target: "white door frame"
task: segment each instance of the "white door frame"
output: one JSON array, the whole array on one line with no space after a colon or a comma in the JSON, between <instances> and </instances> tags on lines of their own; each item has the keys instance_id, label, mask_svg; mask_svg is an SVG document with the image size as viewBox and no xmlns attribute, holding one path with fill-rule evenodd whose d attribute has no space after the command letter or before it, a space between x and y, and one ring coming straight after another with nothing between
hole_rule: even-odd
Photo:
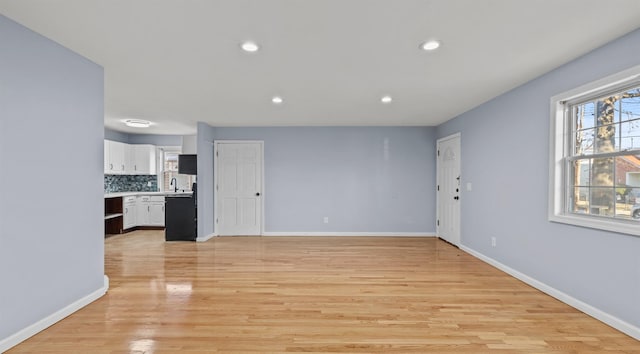
<instances>
[{"instance_id":1,"label":"white door frame","mask_svg":"<svg viewBox=\"0 0 640 354\"><path fill-rule=\"evenodd\" d=\"M260 226L260 236L263 236L265 231L264 229L265 221L264 217L265 213L265 182L265 172L264 165L265 167L264 154L264 141L258 140L214 140L213 144L214 148L214 184L213 188L214 192L214 234L219 236L218 221L218 195L216 186L218 185L218 144L222 143L229 144L259 144L261 148L261 188L260 195L261 199L260 201L261 205Z\"/></svg>"},{"instance_id":2,"label":"white door frame","mask_svg":"<svg viewBox=\"0 0 640 354\"><path fill-rule=\"evenodd\" d=\"M461 145L461 133L459 132L436 140L436 154L439 149L441 142L454 138L458 138L460 143L460 153L458 157L460 169L460 175L462 175ZM440 226L438 222L440 218L440 193L437 189L436 196L436 234L440 239ZM440 160L438 154L436 157L436 187L440 186ZM461 244L461 218L458 219L459 222L457 226L458 232L458 238L457 243L454 243L454 245L459 247ZM460 181L460 194L462 194L462 181ZM459 214L461 214L461 208L459 208ZM461 202L458 202L459 207Z\"/></svg>"}]
</instances>

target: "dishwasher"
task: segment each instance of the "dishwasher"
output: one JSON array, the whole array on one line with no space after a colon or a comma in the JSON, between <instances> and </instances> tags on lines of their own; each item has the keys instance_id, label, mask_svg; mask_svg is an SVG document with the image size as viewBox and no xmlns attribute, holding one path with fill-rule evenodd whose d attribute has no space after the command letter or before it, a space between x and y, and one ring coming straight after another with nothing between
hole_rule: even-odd
<instances>
[{"instance_id":1,"label":"dishwasher","mask_svg":"<svg viewBox=\"0 0 640 354\"><path fill-rule=\"evenodd\" d=\"M197 208L195 195L170 195L165 197L165 241L195 241L197 236Z\"/></svg>"}]
</instances>

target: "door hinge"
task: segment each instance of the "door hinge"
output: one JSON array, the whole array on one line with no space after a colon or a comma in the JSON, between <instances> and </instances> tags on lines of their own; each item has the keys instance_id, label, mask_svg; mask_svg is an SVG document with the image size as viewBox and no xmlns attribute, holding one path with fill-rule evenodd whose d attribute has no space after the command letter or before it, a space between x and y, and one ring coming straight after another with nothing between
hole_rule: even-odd
<instances>
[{"instance_id":1,"label":"door hinge","mask_svg":"<svg viewBox=\"0 0 640 354\"><path fill-rule=\"evenodd\" d=\"M216 151L216 157L220 156L219 155L219 153L217 149Z\"/></svg>"},{"instance_id":2,"label":"door hinge","mask_svg":"<svg viewBox=\"0 0 640 354\"><path fill-rule=\"evenodd\" d=\"M437 150L437 156L440 156L440 150Z\"/></svg>"},{"instance_id":3,"label":"door hinge","mask_svg":"<svg viewBox=\"0 0 640 354\"><path fill-rule=\"evenodd\" d=\"M437 221L437 226L439 226L439 218Z\"/></svg>"},{"instance_id":4,"label":"door hinge","mask_svg":"<svg viewBox=\"0 0 640 354\"><path fill-rule=\"evenodd\" d=\"M216 192L218 189L218 185L216 185Z\"/></svg>"},{"instance_id":5,"label":"door hinge","mask_svg":"<svg viewBox=\"0 0 640 354\"><path fill-rule=\"evenodd\" d=\"M437 185L437 191L439 191L439 185Z\"/></svg>"},{"instance_id":6,"label":"door hinge","mask_svg":"<svg viewBox=\"0 0 640 354\"><path fill-rule=\"evenodd\" d=\"M218 224L218 219L216 217L216 224Z\"/></svg>"}]
</instances>

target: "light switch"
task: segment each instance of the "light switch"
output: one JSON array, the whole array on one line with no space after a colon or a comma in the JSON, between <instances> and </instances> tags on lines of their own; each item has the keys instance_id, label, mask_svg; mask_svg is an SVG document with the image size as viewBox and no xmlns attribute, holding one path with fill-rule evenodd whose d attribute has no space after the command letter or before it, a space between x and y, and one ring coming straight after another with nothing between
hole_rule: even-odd
<instances>
[{"instance_id":1,"label":"light switch","mask_svg":"<svg viewBox=\"0 0 640 354\"><path fill-rule=\"evenodd\" d=\"M466 189L468 190L466 191L470 191L472 190L472 186L471 182L468 182L467 185Z\"/></svg>"}]
</instances>

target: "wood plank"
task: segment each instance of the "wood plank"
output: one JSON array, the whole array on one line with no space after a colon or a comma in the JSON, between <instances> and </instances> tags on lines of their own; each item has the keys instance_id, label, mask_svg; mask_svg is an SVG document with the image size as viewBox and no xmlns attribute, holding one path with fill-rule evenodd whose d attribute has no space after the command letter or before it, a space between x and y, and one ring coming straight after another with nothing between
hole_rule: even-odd
<instances>
[{"instance_id":1,"label":"wood plank","mask_svg":"<svg viewBox=\"0 0 640 354\"><path fill-rule=\"evenodd\" d=\"M144 230L111 237L105 241L105 270L110 279L110 290L104 297L12 349L7 353L66 352L99 353L209 352L246 353L318 352L385 353L640 353L640 342L544 294L442 241L432 238L373 237L217 237L204 243L184 242L165 243L162 231Z\"/></svg>"}]
</instances>

